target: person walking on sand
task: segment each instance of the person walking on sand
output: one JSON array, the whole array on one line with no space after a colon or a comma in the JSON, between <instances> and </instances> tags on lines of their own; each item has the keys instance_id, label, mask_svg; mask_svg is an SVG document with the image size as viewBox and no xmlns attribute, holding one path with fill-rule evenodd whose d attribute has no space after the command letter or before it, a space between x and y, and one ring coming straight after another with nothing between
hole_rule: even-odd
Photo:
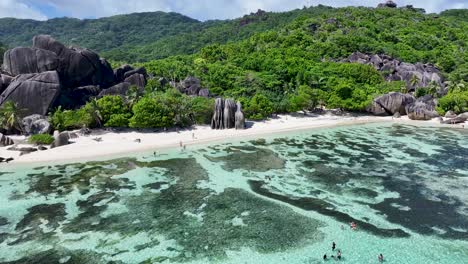
<instances>
[{"instance_id":1,"label":"person walking on sand","mask_svg":"<svg viewBox=\"0 0 468 264\"><path fill-rule=\"evenodd\" d=\"M332 244L332 250L333 252L336 248L336 244L334 241Z\"/></svg>"},{"instance_id":2,"label":"person walking on sand","mask_svg":"<svg viewBox=\"0 0 468 264\"><path fill-rule=\"evenodd\" d=\"M192 139L195 140L195 133L192 133Z\"/></svg>"}]
</instances>

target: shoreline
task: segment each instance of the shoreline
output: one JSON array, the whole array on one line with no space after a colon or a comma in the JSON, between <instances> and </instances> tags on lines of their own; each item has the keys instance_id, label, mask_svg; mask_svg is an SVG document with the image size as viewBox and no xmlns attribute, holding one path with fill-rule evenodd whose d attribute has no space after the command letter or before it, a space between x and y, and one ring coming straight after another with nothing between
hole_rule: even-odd
<instances>
[{"instance_id":1,"label":"shoreline","mask_svg":"<svg viewBox=\"0 0 468 264\"><path fill-rule=\"evenodd\" d=\"M37 151L20 157L18 151L8 151L6 147L0 147L0 157L8 158L13 157L13 161L9 163L2 163L0 167L7 168L29 167L34 165L41 166L112 159L142 153L180 148L180 142L188 147L216 143L234 139L254 139L264 136L287 133L354 125L361 125L373 123L386 123L405 124L418 126L443 127L455 128L451 125L444 125L434 121L414 121L404 117L396 120L389 116L383 117L366 115L362 116L338 116L327 114L328 115L306 116L280 115L276 118L257 122L251 122L251 126L245 130L213 130L208 126L196 126L192 128L178 131L162 132L154 132L127 130L119 131L93 130L91 135L71 139L72 144L44 151ZM102 142L96 142L94 138L101 138ZM17 136L12 139L20 139L23 137ZM140 139L140 143L134 142Z\"/></svg>"}]
</instances>

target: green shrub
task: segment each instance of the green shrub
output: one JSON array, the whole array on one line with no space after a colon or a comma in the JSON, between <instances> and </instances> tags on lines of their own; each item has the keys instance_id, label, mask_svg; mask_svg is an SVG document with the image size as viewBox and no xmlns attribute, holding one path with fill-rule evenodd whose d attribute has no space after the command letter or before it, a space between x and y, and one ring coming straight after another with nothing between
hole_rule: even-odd
<instances>
[{"instance_id":1,"label":"green shrub","mask_svg":"<svg viewBox=\"0 0 468 264\"><path fill-rule=\"evenodd\" d=\"M132 109L133 115L130 119L129 125L133 128L150 128L171 127L173 124L174 117L172 112L153 97L144 97L134 104Z\"/></svg>"},{"instance_id":2,"label":"green shrub","mask_svg":"<svg viewBox=\"0 0 468 264\"><path fill-rule=\"evenodd\" d=\"M259 93L252 97L251 99L245 107L245 113L247 118L254 120L260 120L268 118L273 112L273 105L268 97L263 94Z\"/></svg>"},{"instance_id":3,"label":"green shrub","mask_svg":"<svg viewBox=\"0 0 468 264\"><path fill-rule=\"evenodd\" d=\"M465 92L452 92L448 94L444 97L440 99L439 98L437 109L438 113L442 115L449 111L453 111L458 114L466 112L468 112L468 91L463 91Z\"/></svg>"},{"instance_id":4,"label":"green shrub","mask_svg":"<svg viewBox=\"0 0 468 264\"><path fill-rule=\"evenodd\" d=\"M202 97L194 97L192 100L192 104L193 118L195 123L201 125L206 124L210 124L212 116L213 116L214 108L214 101L215 100Z\"/></svg>"},{"instance_id":5,"label":"green shrub","mask_svg":"<svg viewBox=\"0 0 468 264\"><path fill-rule=\"evenodd\" d=\"M98 100L97 99L97 103L102 120L105 126L113 126L109 124L116 122L116 116L112 122L109 122L113 115L121 115L118 119L122 120L122 117L126 117L127 121L131 114L129 109L126 104L124 100L121 96L105 96Z\"/></svg>"},{"instance_id":6,"label":"green shrub","mask_svg":"<svg viewBox=\"0 0 468 264\"><path fill-rule=\"evenodd\" d=\"M128 127L129 123L129 119L127 114L112 114L109 119L104 125L106 127Z\"/></svg>"},{"instance_id":7,"label":"green shrub","mask_svg":"<svg viewBox=\"0 0 468 264\"><path fill-rule=\"evenodd\" d=\"M40 144L49 145L53 143L54 139L54 137L48 134L37 134L29 137L28 142L34 144Z\"/></svg>"},{"instance_id":8,"label":"green shrub","mask_svg":"<svg viewBox=\"0 0 468 264\"><path fill-rule=\"evenodd\" d=\"M51 122L53 127L58 130L61 131L76 129L79 129L85 127L90 127L94 124L94 120L92 116L88 110L84 107L77 110L63 110L59 108L55 111L51 118Z\"/></svg>"}]
</instances>

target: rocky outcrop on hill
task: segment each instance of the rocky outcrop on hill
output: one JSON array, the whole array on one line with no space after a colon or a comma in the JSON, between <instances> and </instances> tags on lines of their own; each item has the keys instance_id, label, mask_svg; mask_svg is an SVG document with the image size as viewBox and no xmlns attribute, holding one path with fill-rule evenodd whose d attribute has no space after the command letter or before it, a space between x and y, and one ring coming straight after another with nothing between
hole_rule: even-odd
<instances>
[{"instance_id":1,"label":"rocky outcrop on hill","mask_svg":"<svg viewBox=\"0 0 468 264\"><path fill-rule=\"evenodd\" d=\"M358 52L355 52L348 58L342 61L343 62L358 63L372 65L376 70L385 72L385 79L388 81L405 81L408 91L414 91L420 87L426 87L433 83L440 87L440 94L446 94L444 80L441 73L434 65L418 63L414 64L403 62L386 55L369 55Z\"/></svg>"},{"instance_id":2,"label":"rocky outcrop on hill","mask_svg":"<svg viewBox=\"0 0 468 264\"><path fill-rule=\"evenodd\" d=\"M188 76L183 80L179 82L170 82L170 85L175 88L182 93L192 96L210 97L210 91L207 89L202 87L201 82L198 78L192 76Z\"/></svg>"},{"instance_id":3,"label":"rocky outcrop on hill","mask_svg":"<svg viewBox=\"0 0 468 264\"><path fill-rule=\"evenodd\" d=\"M0 96L0 105L10 100L18 104L19 109L24 109L25 114L35 114L46 115L49 109L59 94L61 90L59 75L56 71L50 71L46 72L33 74L26 74L18 75Z\"/></svg>"},{"instance_id":4,"label":"rocky outcrop on hill","mask_svg":"<svg viewBox=\"0 0 468 264\"><path fill-rule=\"evenodd\" d=\"M397 4L394 2L390 0L388 1L387 1L384 3L377 4L379 5L376 7L381 8L386 8L384 7L393 8L397 8Z\"/></svg>"},{"instance_id":5,"label":"rocky outcrop on hill","mask_svg":"<svg viewBox=\"0 0 468 264\"><path fill-rule=\"evenodd\" d=\"M33 38L33 47L39 49L50 51L56 54L58 58L58 65L56 69L62 78L64 87L73 87L89 85L112 85L115 81L113 72L109 65L105 60L101 60L98 54L90 50L77 47L68 48L50 36L46 35L38 35Z\"/></svg>"},{"instance_id":6,"label":"rocky outcrop on hill","mask_svg":"<svg viewBox=\"0 0 468 264\"><path fill-rule=\"evenodd\" d=\"M98 54L90 50L77 47L67 47L50 36L46 35L38 35L33 38L33 48L18 47L7 51L4 56L3 69L0 73L0 106L8 100L12 100L29 115L33 114L46 115L51 107L61 106L67 109L72 109L80 107L94 97L108 95L126 95L130 86L135 85L142 91L147 83L148 74L144 68L134 68L128 65L124 65L114 71L109 63L104 59L100 58Z\"/></svg>"},{"instance_id":7,"label":"rocky outcrop on hill","mask_svg":"<svg viewBox=\"0 0 468 264\"><path fill-rule=\"evenodd\" d=\"M411 95L394 92L392 93L386 94L376 98L368 108L368 112L377 115L385 115L392 116L397 113L401 115L406 115L406 107L411 104L417 100Z\"/></svg>"},{"instance_id":8,"label":"rocky outcrop on hill","mask_svg":"<svg viewBox=\"0 0 468 264\"><path fill-rule=\"evenodd\" d=\"M58 65L59 61L57 55L53 52L46 50L35 48L19 47L7 51L4 55L4 62L3 69L7 72L14 76L22 74L39 73L47 71L52 71L57 70Z\"/></svg>"},{"instance_id":9,"label":"rocky outcrop on hill","mask_svg":"<svg viewBox=\"0 0 468 264\"><path fill-rule=\"evenodd\" d=\"M239 102L235 103L234 100L230 99L217 98L215 101L215 108L214 113L211 124L211 129L229 129L233 128L240 129L245 129L245 120L244 115L242 111L241 103Z\"/></svg>"}]
</instances>

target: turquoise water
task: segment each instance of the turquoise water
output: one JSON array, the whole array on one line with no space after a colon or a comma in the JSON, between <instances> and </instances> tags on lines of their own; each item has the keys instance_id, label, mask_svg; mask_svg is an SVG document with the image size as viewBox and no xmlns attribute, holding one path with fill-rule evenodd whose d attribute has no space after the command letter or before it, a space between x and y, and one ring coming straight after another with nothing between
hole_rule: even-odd
<instances>
[{"instance_id":1,"label":"turquoise water","mask_svg":"<svg viewBox=\"0 0 468 264\"><path fill-rule=\"evenodd\" d=\"M468 263L468 135L467 131L385 124L373 124L319 130L246 141L196 147L185 151L173 150L106 161L16 169L0 170L0 263L264 263L323 263L322 255L337 255L330 248L335 241L345 263L378 263L377 256L382 252L386 263ZM359 227L354 231L348 227L353 220Z\"/></svg>"}]
</instances>

